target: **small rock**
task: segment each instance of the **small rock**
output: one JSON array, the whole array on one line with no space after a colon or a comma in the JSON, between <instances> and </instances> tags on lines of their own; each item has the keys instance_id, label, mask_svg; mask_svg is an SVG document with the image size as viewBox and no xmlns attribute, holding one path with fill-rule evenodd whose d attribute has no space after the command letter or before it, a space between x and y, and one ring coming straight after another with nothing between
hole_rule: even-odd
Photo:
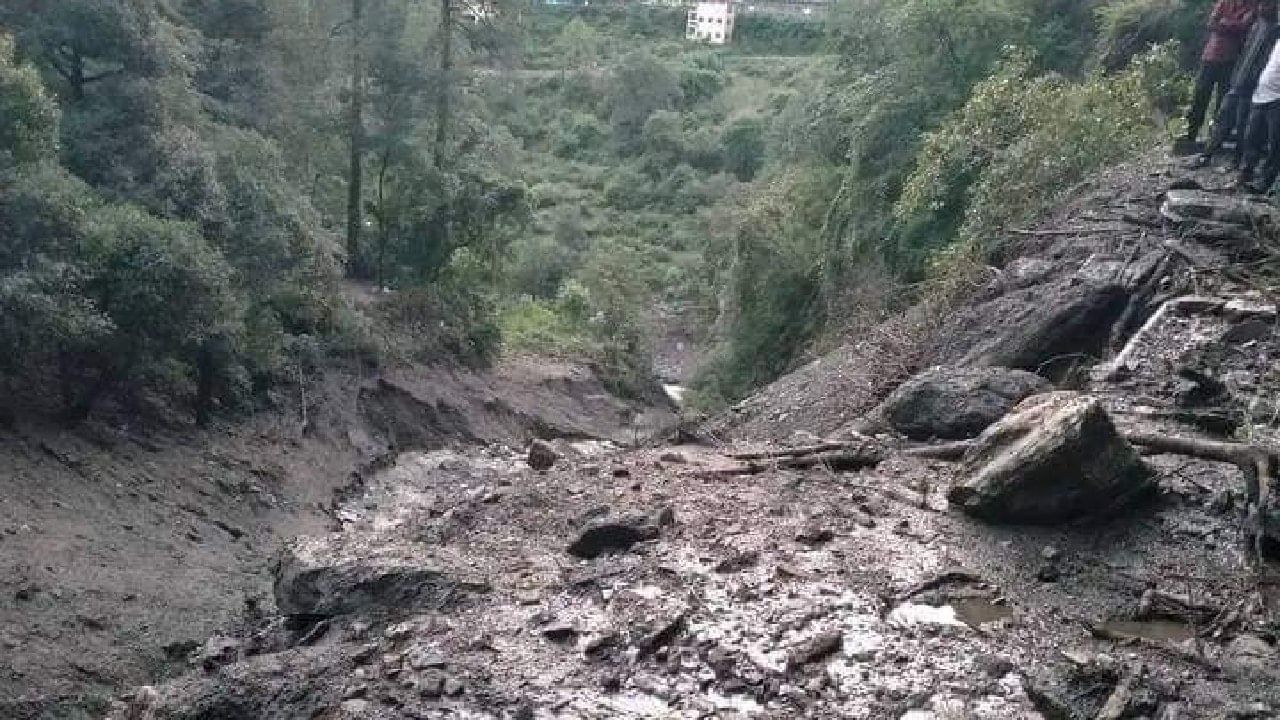
<instances>
[{"instance_id":1,"label":"small rock","mask_svg":"<svg viewBox=\"0 0 1280 720\"><path fill-rule=\"evenodd\" d=\"M565 624L556 624L543 629L541 633L546 639L553 643L560 644L568 644L576 641L579 633L573 626Z\"/></svg>"},{"instance_id":2,"label":"small rock","mask_svg":"<svg viewBox=\"0 0 1280 720\"><path fill-rule=\"evenodd\" d=\"M631 514L602 518L589 522L579 535L568 547L567 551L574 556L586 559L591 559L610 552L620 552L628 550L638 542L655 539L660 535L660 525L647 515L640 513Z\"/></svg>"},{"instance_id":3,"label":"small rock","mask_svg":"<svg viewBox=\"0 0 1280 720\"><path fill-rule=\"evenodd\" d=\"M441 669L447 666L447 661L442 655L427 648L418 648L407 654L407 662L414 670Z\"/></svg>"},{"instance_id":4,"label":"small rock","mask_svg":"<svg viewBox=\"0 0 1280 720\"><path fill-rule=\"evenodd\" d=\"M433 671L425 674L421 679L419 685L419 694L425 698L440 698L444 692L445 684L445 678L440 672Z\"/></svg>"},{"instance_id":5,"label":"small rock","mask_svg":"<svg viewBox=\"0 0 1280 720\"><path fill-rule=\"evenodd\" d=\"M357 665L365 665L371 662L379 649L378 643L371 643L360 647L352 656L353 663Z\"/></svg>"},{"instance_id":6,"label":"small rock","mask_svg":"<svg viewBox=\"0 0 1280 720\"><path fill-rule=\"evenodd\" d=\"M371 708L371 703L363 699L349 699L342 702L340 708L343 713L357 716L367 714Z\"/></svg>"},{"instance_id":7,"label":"small rock","mask_svg":"<svg viewBox=\"0 0 1280 720\"><path fill-rule=\"evenodd\" d=\"M560 455L552 445L547 441L538 439L533 441L530 445L527 457L527 462L529 466L535 470L543 471L551 469L559 459Z\"/></svg>"},{"instance_id":8,"label":"small rock","mask_svg":"<svg viewBox=\"0 0 1280 720\"><path fill-rule=\"evenodd\" d=\"M832 540L835 536L834 532L817 520L811 520L805 524L795 536L796 540L802 543L813 546L823 544Z\"/></svg>"},{"instance_id":9,"label":"small rock","mask_svg":"<svg viewBox=\"0 0 1280 720\"><path fill-rule=\"evenodd\" d=\"M1061 551L1053 545L1046 545L1041 551L1041 558L1046 562L1057 562L1061 556Z\"/></svg>"},{"instance_id":10,"label":"small rock","mask_svg":"<svg viewBox=\"0 0 1280 720\"><path fill-rule=\"evenodd\" d=\"M631 472L628 468L624 467L617 467L612 470L612 476L615 478L626 478L631 476Z\"/></svg>"},{"instance_id":11,"label":"small rock","mask_svg":"<svg viewBox=\"0 0 1280 720\"><path fill-rule=\"evenodd\" d=\"M442 688L444 695L451 697L456 697L464 694L465 688L462 683L453 678L449 678L445 680Z\"/></svg>"},{"instance_id":12,"label":"small rock","mask_svg":"<svg viewBox=\"0 0 1280 720\"><path fill-rule=\"evenodd\" d=\"M670 451L663 453L660 457L660 461L675 464L688 464L688 459L684 454L676 451Z\"/></svg>"},{"instance_id":13,"label":"small rock","mask_svg":"<svg viewBox=\"0 0 1280 720\"><path fill-rule=\"evenodd\" d=\"M601 688L607 692L618 692L622 687L622 679L617 673L608 673L601 677L600 683Z\"/></svg>"},{"instance_id":14,"label":"small rock","mask_svg":"<svg viewBox=\"0 0 1280 720\"><path fill-rule=\"evenodd\" d=\"M830 630L821 633L795 647L787 655L787 667L793 670L808 664L822 660L840 650L843 644L843 632L839 630Z\"/></svg>"},{"instance_id":15,"label":"small rock","mask_svg":"<svg viewBox=\"0 0 1280 720\"><path fill-rule=\"evenodd\" d=\"M717 573L730 573L737 572L752 567L758 563L760 554L755 550L749 550L745 551L737 551L719 561L714 568Z\"/></svg>"}]
</instances>

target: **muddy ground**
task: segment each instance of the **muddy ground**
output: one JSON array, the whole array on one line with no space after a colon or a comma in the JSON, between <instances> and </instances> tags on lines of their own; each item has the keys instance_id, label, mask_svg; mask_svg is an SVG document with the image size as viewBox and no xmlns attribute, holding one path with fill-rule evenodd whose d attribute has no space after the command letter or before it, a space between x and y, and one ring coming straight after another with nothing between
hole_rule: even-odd
<instances>
[{"instance_id":1,"label":"muddy ground","mask_svg":"<svg viewBox=\"0 0 1280 720\"><path fill-rule=\"evenodd\" d=\"M601 435L628 442L670 422L671 410L631 406L610 396L589 369L568 363L516 358L487 373L444 367L402 367L365 377L335 372L292 394L277 408L201 431L178 424L128 422L108 416L70 431L53 424L20 423L0 429L0 718L99 717L117 693L188 669L189 656L207 637L273 612L271 564L283 540L335 529L334 498L401 451L438 448L448 443L521 445L533 437Z\"/></svg>"}]
</instances>

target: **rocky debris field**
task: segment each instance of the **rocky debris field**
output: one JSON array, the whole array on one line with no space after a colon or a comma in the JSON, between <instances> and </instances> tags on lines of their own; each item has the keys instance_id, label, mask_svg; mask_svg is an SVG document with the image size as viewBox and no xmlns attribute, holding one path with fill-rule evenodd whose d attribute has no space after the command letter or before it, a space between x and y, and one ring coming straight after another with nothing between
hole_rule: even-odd
<instances>
[{"instance_id":1,"label":"rocky debris field","mask_svg":"<svg viewBox=\"0 0 1280 720\"><path fill-rule=\"evenodd\" d=\"M334 499L360 493L359 481L403 452L450 444L523 443L535 437L600 435L630 442L670 423L671 408L622 401L610 395L589 369L564 362L515 359L483 373L448 367L406 367L367 378L332 372L280 401L279 408L203 430L105 416L72 430L56 426L0 423L0 719L101 717L113 696L129 688L186 670L191 653L227 656L227 645L205 639L274 612L272 564L282 541L335 529Z\"/></svg>"},{"instance_id":2,"label":"rocky debris field","mask_svg":"<svg viewBox=\"0 0 1280 720\"><path fill-rule=\"evenodd\" d=\"M1275 599L1247 573L1234 512L1217 497L1237 497L1239 483L1227 473L1164 456L1149 460L1160 493L1118 517L1049 527L992 527L946 507L958 466L887 449L885 459L861 471L793 470L732 457L728 449L684 447L626 451L600 444L575 448L562 443L561 458L548 472L530 469L523 454L504 449L405 455L340 510L342 532L299 540L284 551L277 569L276 600L281 612L233 638L215 638L193 657L193 672L171 684L137 691L115 711L118 718L572 717L1094 718L1129 674L1128 717L1268 717L1280 704L1270 626L1261 621Z\"/></svg>"}]
</instances>

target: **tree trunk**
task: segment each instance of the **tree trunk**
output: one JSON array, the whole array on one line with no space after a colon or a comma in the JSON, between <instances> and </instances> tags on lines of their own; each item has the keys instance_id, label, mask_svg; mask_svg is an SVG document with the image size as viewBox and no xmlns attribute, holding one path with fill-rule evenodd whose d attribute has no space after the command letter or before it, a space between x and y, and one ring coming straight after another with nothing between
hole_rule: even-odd
<instances>
[{"instance_id":1,"label":"tree trunk","mask_svg":"<svg viewBox=\"0 0 1280 720\"><path fill-rule=\"evenodd\" d=\"M364 130L363 126L364 80L364 62L362 54L364 0L352 0L352 62L351 103L349 123L350 161L347 208L347 243L348 261L347 272L350 277L359 277L364 275L360 260L360 238L362 226L363 158Z\"/></svg>"},{"instance_id":2,"label":"tree trunk","mask_svg":"<svg viewBox=\"0 0 1280 720\"><path fill-rule=\"evenodd\" d=\"M446 158L448 134L451 119L452 70L453 66L452 45L453 23L451 0L441 0L441 12L440 35L441 51L439 67L440 76L437 100L434 151L434 162L437 169L444 169Z\"/></svg>"}]
</instances>

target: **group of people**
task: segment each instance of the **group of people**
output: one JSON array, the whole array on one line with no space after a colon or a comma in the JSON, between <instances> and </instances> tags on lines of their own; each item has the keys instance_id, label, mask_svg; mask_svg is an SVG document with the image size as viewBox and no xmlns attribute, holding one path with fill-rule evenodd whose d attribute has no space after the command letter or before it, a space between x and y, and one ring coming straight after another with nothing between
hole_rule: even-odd
<instances>
[{"instance_id":1,"label":"group of people","mask_svg":"<svg viewBox=\"0 0 1280 720\"><path fill-rule=\"evenodd\" d=\"M1240 174L1240 186L1252 192L1268 193L1280 173L1280 50L1277 0L1217 0L1209 18L1209 38L1203 50L1192 103L1187 118L1187 133L1182 142L1191 146L1196 143L1212 101L1215 121L1199 161L1206 165L1231 141L1235 142L1233 161Z\"/></svg>"}]
</instances>

